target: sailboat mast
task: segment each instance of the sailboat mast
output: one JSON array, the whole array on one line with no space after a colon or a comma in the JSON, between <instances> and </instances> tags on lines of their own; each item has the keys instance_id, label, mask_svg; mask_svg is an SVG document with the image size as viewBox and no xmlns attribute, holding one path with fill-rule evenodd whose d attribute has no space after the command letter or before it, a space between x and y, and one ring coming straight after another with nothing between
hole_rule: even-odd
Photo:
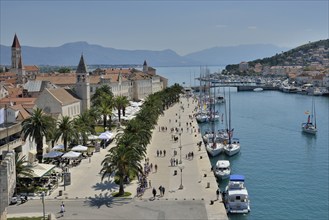
<instances>
[{"instance_id":1,"label":"sailboat mast","mask_svg":"<svg viewBox=\"0 0 329 220\"><path fill-rule=\"evenodd\" d=\"M230 86L229 88L229 132L228 130L229 134L229 144L231 144L231 138L232 134L231 127L231 105L230 90Z\"/></svg>"},{"instance_id":2,"label":"sailboat mast","mask_svg":"<svg viewBox=\"0 0 329 220\"><path fill-rule=\"evenodd\" d=\"M315 106L315 102L313 99L313 105L314 119L314 125L316 129L316 117Z\"/></svg>"}]
</instances>

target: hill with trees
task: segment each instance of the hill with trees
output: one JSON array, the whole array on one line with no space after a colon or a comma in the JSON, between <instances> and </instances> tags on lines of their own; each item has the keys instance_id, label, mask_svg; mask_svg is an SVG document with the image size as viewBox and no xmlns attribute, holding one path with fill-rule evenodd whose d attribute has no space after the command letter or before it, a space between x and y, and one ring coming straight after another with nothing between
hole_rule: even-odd
<instances>
[{"instance_id":1,"label":"hill with trees","mask_svg":"<svg viewBox=\"0 0 329 220\"><path fill-rule=\"evenodd\" d=\"M321 64L325 65L325 60L329 58L329 54L325 52L329 50L329 39L324 40L320 40L315 42L310 42L306 44L287 51L286 52L278 53L271 57L267 57L262 59L258 59L248 62L249 67L255 67L256 64L260 64L263 66L309 66L313 62L317 62ZM225 69L231 73L235 73L239 72L239 64L230 64L232 65L227 65Z\"/></svg>"}]
</instances>

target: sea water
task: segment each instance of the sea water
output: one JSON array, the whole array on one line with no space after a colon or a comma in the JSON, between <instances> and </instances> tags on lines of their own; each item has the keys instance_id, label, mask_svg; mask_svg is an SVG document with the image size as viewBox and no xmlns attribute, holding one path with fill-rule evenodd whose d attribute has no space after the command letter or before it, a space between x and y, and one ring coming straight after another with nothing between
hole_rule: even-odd
<instances>
[{"instance_id":1,"label":"sea water","mask_svg":"<svg viewBox=\"0 0 329 220\"><path fill-rule=\"evenodd\" d=\"M329 178L328 173L329 167L328 163L329 131L329 97L282 93L278 91L246 92L236 92L236 89L230 89L231 103L231 123L234 130L234 137L240 138L241 149L240 153L232 157L221 155L210 159L213 165L220 159L228 159L231 164L232 173L244 175L251 203L251 213L244 215L229 215L229 219L286 219L294 220L315 219L319 220L328 219L328 196ZM311 111L313 98L315 102L318 133L314 135L306 134L301 131L301 123L306 122L307 118L306 111ZM183 75L172 74L181 81L189 79L191 73L199 68L185 68L185 72L180 68L168 68L167 76L170 81L175 82L175 77L171 77L170 72L179 72ZM201 132L212 129L211 124L200 124ZM215 129L226 128L226 123L220 121L215 123ZM218 104L215 109L224 114L224 104ZM222 191L227 184L227 181L217 181ZM226 97L229 89L225 89ZM164 67L161 72L167 72Z\"/></svg>"}]
</instances>

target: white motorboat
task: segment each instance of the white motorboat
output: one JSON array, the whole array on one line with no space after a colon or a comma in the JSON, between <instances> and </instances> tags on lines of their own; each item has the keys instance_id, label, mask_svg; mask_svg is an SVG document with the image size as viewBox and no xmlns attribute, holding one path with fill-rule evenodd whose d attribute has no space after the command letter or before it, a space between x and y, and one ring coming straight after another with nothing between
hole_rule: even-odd
<instances>
[{"instance_id":1,"label":"white motorboat","mask_svg":"<svg viewBox=\"0 0 329 220\"><path fill-rule=\"evenodd\" d=\"M225 179L229 177L231 172L230 166L230 162L227 160L218 160L216 164L213 169L215 176L222 179Z\"/></svg>"},{"instance_id":2,"label":"white motorboat","mask_svg":"<svg viewBox=\"0 0 329 220\"><path fill-rule=\"evenodd\" d=\"M228 184L223 195L225 207L228 213L238 213L245 214L250 212L250 202L248 193L247 189L244 184L245 180L244 176L242 175L230 175L230 179Z\"/></svg>"},{"instance_id":3,"label":"white motorboat","mask_svg":"<svg viewBox=\"0 0 329 220\"><path fill-rule=\"evenodd\" d=\"M258 92L263 91L263 88L254 88L253 91Z\"/></svg>"},{"instance_id":4,"label":"white motorboat","mask_svg":"<svg viewBox=\"0 0 329 220\"><path fill-rule=\"evenodd\" d=\"M203 123L208 121L209 119L208 115L204 113L202 113L197 115L196 114L196 119L198 123Z\"/></svg>"},{"instance_id":5,"label":"white motorboat","mask_svg":"<svg viewBox=\"0 0 329 220\"><path fill-rule=\"evenodd\" d=\"M224 146L223 146L225 154L229 155L227 156L232 156L240 152L240 144L238 139L237 138L233 138L232 140L226 143L224 143Z\"/></svg>"},{"instance_id":6,"label":"white motorboat","mask_svg":"<svg viewBox=\"0 0 329 220\"><path fill-rule=\"evenodd\" d=\"M207 152L211 155L209 156L214 156L212 157L219 155L223 150L223 145L222 143L218 143L214 142L215 143L208 143L206 144L206 148Z\"/></svg>"}]
</instances>

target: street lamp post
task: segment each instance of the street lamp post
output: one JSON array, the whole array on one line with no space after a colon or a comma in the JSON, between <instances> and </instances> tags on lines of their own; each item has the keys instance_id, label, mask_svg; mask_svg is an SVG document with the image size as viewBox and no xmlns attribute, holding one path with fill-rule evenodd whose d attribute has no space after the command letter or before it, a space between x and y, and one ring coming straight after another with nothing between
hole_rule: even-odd
<instances>
[{"instance_id":1,"label":"street lamp post","mask_svg":"<svg viewBox=\"0 0 329 220\"><path fill-rule=\"evenodd\" d=\"M45 196L45 192L43 191L41 195L42 197L43 211L43 219L46 220L45 213L45 202L44 198Z\"/></svg>"},{"instance_id":2,"label":"street lamp post","mask_svg":"<svg viewBox=\"0 0 329 220\"><path fill-rule=\"evenodd\" d=\"M181 180L179 188L181 191L183 189L182 178L182 171L184 168L184 166L180 165L179 168L181 172Z\"/></svg>"},{"instance_id":3,"label":"street lamp post","mask_svg":"<svg viewBox=\"0 0 329 220\"><path fill-rule=\"evenodd\" d=\"M181 150L182 152L181 138L181 133L179 133L180 139L179 137L180 141L180 147L179 145L180 153L180 157L179 164L182 164L182 154Z\"/></svg>"}]
</instances>

